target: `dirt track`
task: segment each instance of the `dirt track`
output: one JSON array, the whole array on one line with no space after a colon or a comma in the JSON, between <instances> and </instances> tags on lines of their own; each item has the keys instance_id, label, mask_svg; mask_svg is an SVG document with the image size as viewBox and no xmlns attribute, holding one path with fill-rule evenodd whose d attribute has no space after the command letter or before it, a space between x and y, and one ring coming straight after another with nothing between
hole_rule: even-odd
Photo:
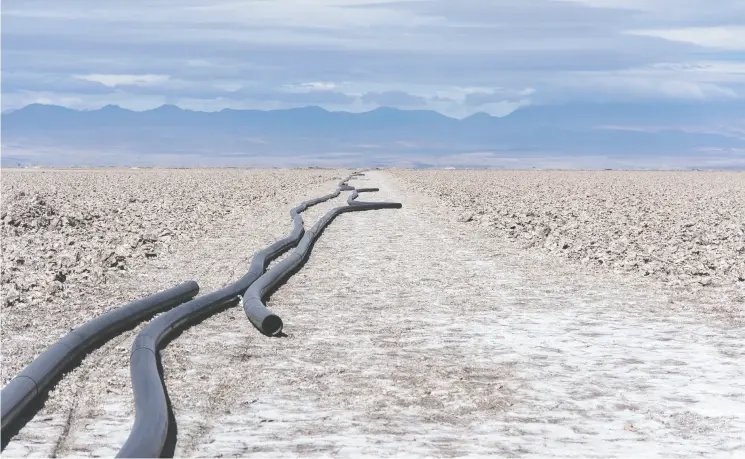
<instances>
[{"instance_id":1,"label":"dirt track","mask_svg":"<svg viewBox=\"0 0 745 459\"><path fill-rule=\"evenodd\" d=\"M351 185L381 187L381 193L362 196L366 200L403 201L404 209L341 215L324 233L305 267L274 295L269 306L285 319L287 338L268 339L256 334L239 307L226 311L188 330L163 352L166 382L178 425L177 456L419 456L660 457L735 457L745 453L745 349L745 330L727 314L702 313L690 304L670 301L650 281L613 274L580 271L552 257L504 243L458 219L461 215L414 191L386 172L371 172ZM123 443L132 421L131 392L111 384L112 375L90 368L80 384L80 397L72 417L64 410L36 417L7 448L3 455L110 455ZM247 233L245 222L235 218L196 244L177 251L160 269L133 273L127 282L136 282L154 275L169 276L181 263L192 262L196 279L207 292L236 277L260 241L234 246ZM126 374L127 341L111 347L123 350L116 366L117 380ZM346 194L305 217L307 227L328 207L342 203ZM285 208L276 217L277 228L290 228ZM322 194L334 188L331 182L307 194Z\"/></svg>"}]
</instances>

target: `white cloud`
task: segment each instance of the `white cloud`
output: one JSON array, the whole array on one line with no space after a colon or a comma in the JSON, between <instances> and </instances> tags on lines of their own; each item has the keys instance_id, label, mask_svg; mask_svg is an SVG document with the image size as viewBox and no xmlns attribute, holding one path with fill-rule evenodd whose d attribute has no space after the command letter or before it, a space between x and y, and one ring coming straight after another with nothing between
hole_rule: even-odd
<instances>
[{"instance_id":1,"label":"white cloud","mask_svg":"<svg viewBox=\"0 0 745 459\"><path fill-rule=\"evenodd\" d=\"M626 9L650 12L656 12L667 11L674 14L671 10L674 6L678 10L689 10L704 7L703 3L699 0L556 0L565 2L578 3L597 8L622 9Z\"/></svg>"},{"instance_id":2,"label":"white cloud","mask_svg":"<svg viewBox=\"0 0 745 459\"><path fill-rule=\"evenodd\" d=\"M497 114L521 104L600 98L623 100L631 98L728 98L745 96L742 56L731 52L745 49L745 3L740 0L433 0L281 0L240 2L233 0L137 0L122 2L36 0L3 4L3 95L14 101L27 100L30 93L63 96L86 106L92 101L118 103L130 96L136 105L163 100L185 106L261 108L313 103L329 108L360 110L375 107L370 96L364 101L365 94L385 95L388 102L424 100L424 107L461 117L479 110Z\"/></svg>"},{"instance_id":3,"label":"white cloud","mask_svg":"<svg viewBox=\"0 0 745 459\"><path fill-rule=\"evenodd\" d=\"M306 83L284 85L284 88L290 91L308 92L309 91L328 91L336 89L340 86L336 83L330 82L304 82Z\"/></svg>"},{"instance_id":4,"label":"white cloud","mask_svg":"<svg viewBox=\"0 0 745 459\"><path fill-rule=\"evenodd\" d=\"M556 0L561 2L576 3L595 8L599 8L620 10L633 11L637 22L649 24L655 23L660 24L672 24L692 26L701 25L729 25L738 23L737 18L745 17L745 3L740 0L717 0L713 1L701 0Z\"/></svg>"},{"instance_id":5,"label":"white cloud","mask_svg":"<svg viewBox=\"0 0 745 459\"><path fill-rule=\"evenodd\" d=\"M663 38L667 40L694 44L702 47L715 48L725 50L745 50L745 25L739 26L699 27L694 27L671 29L631 30L626 33L637 35Z\"/></svg>"},{"instance_id":6,"label":"white cloud","mask_svg":"<svg viewBox=\"0 0 745 459\"><path fill-rule=\"evenodd\" d=\"M708 61L699 62L694 61L687 63L662 63L616 71L579 71L563 73L553 76L553 92L560 95L565 92L584 99L618 100L619 93L625 97L621 100L630 101L638 99L650 100L659 99L702 100L716 100L745 98L745 63ZM583 92L586 96L577 96Z\"/></svg>"},{"instance_id":7,"label":"white cloud","mask_svg":"<svg viewBox=\"0 0 745 459\"><path fill-rule=\"evenodd\" d=\"M227 81L223 82L215 82L213 85L214 88L228 92L232 92L240 90L244 85L244 83L240 81Z\"/></svg>"},{"instance_id":8,"label":"white cloud","mask_svg":"<svg viewBox=\"0 0 745 459\"><path fill-rule=\"evenodd\" d=\"M74 77L83 80L99 83L109 87L126 86L148 86L157 85L166 82L171 78L167 75L143 74L144 75L111 74L87 74L85 75L74 75Z\"/></svg>"},{"instance_id":9,"label":"white cloud","mask_svg":"<svg viewBox=\"0 0 745 459\"><path fill-rule=\"evenodd\" d=\"M664 78L677 78L687 81L696 82L726 84L745 85L745 62L719 61L692 61L687 63L661 63L648 66L644 68L627 70L628 71L618 73L625 74L636 74L643 77Z\"/></svg>"}]
</instances>

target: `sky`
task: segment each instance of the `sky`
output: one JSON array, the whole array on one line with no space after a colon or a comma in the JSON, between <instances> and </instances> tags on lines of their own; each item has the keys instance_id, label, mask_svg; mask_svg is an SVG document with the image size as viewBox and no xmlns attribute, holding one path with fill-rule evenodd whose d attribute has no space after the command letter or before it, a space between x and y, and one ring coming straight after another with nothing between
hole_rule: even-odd
<instances>
[{"instance_id":1,"label":"sky","mask_svg":"<svg viewBox=\"0 0 745 459\"><path fill-rule=\"evenodd\" d=\"M3 0L2 5L2 110L14 109L33 103L55 104L80 109L94 109L111 103L139 111L171 103L187 109L213 111L225 108L272 109L316 105L332 110L359 112L385 106L407 109L428 109L459 118L481 111L500 117L526 105L598 101L648 102L674 100L700 101L745 100L745 0L277 0L139 0L117 1L83 0Z\"/></svg>"}]
</instances>

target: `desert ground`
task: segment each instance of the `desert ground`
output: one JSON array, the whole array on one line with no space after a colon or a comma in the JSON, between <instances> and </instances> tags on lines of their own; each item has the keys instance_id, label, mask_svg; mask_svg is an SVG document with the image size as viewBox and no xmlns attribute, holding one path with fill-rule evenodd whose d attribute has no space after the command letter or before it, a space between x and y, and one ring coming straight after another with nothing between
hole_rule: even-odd
<instances>
[{"instance_id":1,"label":"desert ground","mask_svg":"<svg viewBox=\"0 0 745 459\"><path fill-rule=\"evenodd\" d=\"M382 189L361 199L402 202L402 209L343 214L324 231L306 265L272 296L268 306L284 319L286 338L267 338L252 328L240 306L223 311L188 329L161 351L165 377L178 428L175 456L240 457L356 457L361 455L395 457L745 457L745 200L745 173L693 172L426 171L370 170L349 185ZM112 308L193 278L206 294L238 278L247 270L252 254L285 235L292 228L288 210L302 200L330 193L348 170L312 169L94 169L70 170L2 171L2 377L4 385L38 354L72 328ZM51 391L44 407L7 445L2 456L113 456L123 444L135 419L128 360L131 341L142 325L95 350ZM347 192L304 213L306 228L331 208L346 203Z\"/></svg>"}]
</instances>

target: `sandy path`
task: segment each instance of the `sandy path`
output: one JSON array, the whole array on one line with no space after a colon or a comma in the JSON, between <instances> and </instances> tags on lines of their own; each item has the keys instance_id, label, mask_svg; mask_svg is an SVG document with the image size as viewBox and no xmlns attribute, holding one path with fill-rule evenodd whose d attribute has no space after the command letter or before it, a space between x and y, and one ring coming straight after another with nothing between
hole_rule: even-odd
<instances>
[{"instance_id":1,"label":"sandy path","mask_svg":"<svg viewBox=\"0 0 745 459\"><path fill-rule=\"evenodd\" d=\"M364 200L398 200L405 208L342 215L324 232L306 266L275 294L269 306L284 318L287 338L266 339L252 329L240 308L232 308L188 330L162 353L167 384L176 414L178 433L176 456L306 457L311 456L445 456L662 457L737 457L745 454L745 349L745 331L722 316L696 314L684 304L675 304L643 283L635 285L619 276L579 273L548 258L541 258L481 235L429 199L406 191L385 172L372 172L351 184L382 187L381 193L363 195ZM108 398L94 410L111 409L106 416L79 417L60 454L112 454L125 439L131 422L130 393ZM228 278L229 268L243 259L229 248L234 233L226 233L195 255L207 278Z\"/></svg>"}]
</instances>

